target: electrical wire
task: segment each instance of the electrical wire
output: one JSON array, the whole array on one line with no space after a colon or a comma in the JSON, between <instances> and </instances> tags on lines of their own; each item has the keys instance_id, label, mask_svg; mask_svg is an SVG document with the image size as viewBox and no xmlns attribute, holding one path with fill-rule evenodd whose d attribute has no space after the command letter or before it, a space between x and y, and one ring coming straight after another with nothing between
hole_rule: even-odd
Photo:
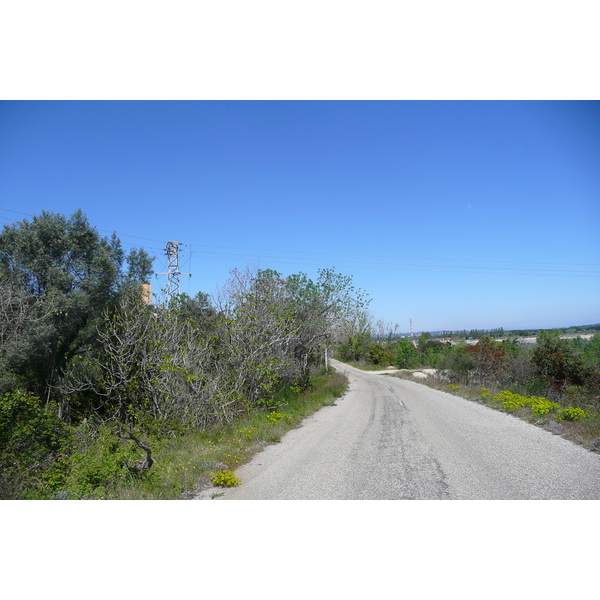
<instances>
[{"instance_id":1,"label":"electrical wire","mask_svg":"<svg viewBox=\"0 0 600 600\"><path fill-rule=\"evenodd\" d=\"M330 252L327 255L334 256L342 256L364 258L377 258L401 260L416 260L439 261L441 260L455 262L495 263L504 264L524 264L547 265L576 266L595 266L600 267L600 263L564 263L521 261L505 261L493 260L446 258L417 257L377 255L349 254ZM211 246L196 244L194 245L207 248L213 248L235 250L245 250L255 252L272 252L283 253L306 254L313 254L322 255L322 252L310 251L288 250L279 250L236 247L220 246ZM200 252L195 249L194 252Z\"/></svg>"},{"instance_id":2,"label":"electrical wire","mask_svg":"<svg viewBox=\"0 0 600 600\"><path fill-rule=\"evenodd\" d=\"M485 271L480 269L495 269L491 267L466 267L446 265L397 265L385 263L364 263L360 264L347 262L320 260L314 259L296 260L292 257L279 257L251 255L225 255L219 256L204 255L203 259L227 261L226 260L234 261L255 259L259 261L270 261L270 264L285 264L305 266L332 266L332 261L335 266L356 269L369 269L420 272L451 273L482 275L513 275L559 277L581 277L596 278L600 277L596 271L552 272L537 272L533 269L521 269L517 271L507 268L501 271ZM477 270L465 270L467 269L479 269Z\"/></svg>"},{"instance_id":3,"label":"electrical wire","mask_svg":"<svg viewBox=\"0 0 600 600\"><path fill-rule=\"evenodd\" d=\"M557 269L546 269L539 266L600 267L598 263L577 263L518 261L398 256L341 253L331 252L325 253L313 251L217 246L194 243L194 249L190 243L178 243L182 253L190 253L186 264L191 265L191 256L195 254L205 259L218 260L255 260L307 266L340 265L346 268L351 268L470 274L544 276L600 278L600 271L591 270ZM163 244L161 240L112 231L120 238L126 237ZM373 261L366 261L360 259L374 259L423 261L424 264L414 264ZM164 247L144 246L145 250L151 250L158 254L155 260L165 253ZM26 216L34 216L23 212L0 208L0 210ZM137 247L133 243L120 241L122 245L130 248ZM462 263L457 265L451 264L425 264L429 262ZM532 265L527 267L509 266L485 266L490 265ZM240 251L243 253L219 252L216 250L227 250ZM0 214L0 219L8 219ZM207 250L196 250L203 247ZM277 256L283 254L288 256Z\"/></svg>"},{"instance_id":4,"label":"electrical wire","mask_svg":"<svg viewBox=\"0 0 600 600\"><path fill-rule=\"evenodd\" d=\"M446 269L450 268L469 269L485 269L489 271L524 271L529 272L533 271L554 273L585 274L600 274L600 271L583 270L583 271L560 269L547 269L512 267L488 267L480 265L475 266L461 265L424 265L400 263L389 263L366 261L351 261L338 259L335 263L342 264L348 264L356 267L361 266L366 268L391 267L430 267L433 269ZM220 256L215 257L211 256L215 254L230 258L250 258L254 259L283 260L293 259L298 257L283 257L264 255L236 255L228 253L210 252L202 253L203 258L219 258ZM310 258L308 260L321 263L326 262L331 262L326 259ZM537 264L535 263L517 263L520 264Z\"/></svg>"}]
</instances>

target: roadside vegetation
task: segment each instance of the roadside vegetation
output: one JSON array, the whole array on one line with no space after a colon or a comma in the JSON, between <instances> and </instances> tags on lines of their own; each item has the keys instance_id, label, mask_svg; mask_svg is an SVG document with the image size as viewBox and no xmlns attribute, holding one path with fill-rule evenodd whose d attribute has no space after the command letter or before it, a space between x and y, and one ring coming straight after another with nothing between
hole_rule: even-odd
<instances>
[{"instance_id":1,"label":"roadside vegetation","mask_svg":"<svg viewBox=\"0 0 600 600\"><path fill-rule=\"evenodd\" d=\"M382 371L392 364L407 375L428 366L437 372L424 382L512 413L596 449L600 446L600 332L591 339L562 340L556 331L538 333L536 346L524 349L512 338L500 342L481 334L476 343L449 341L424 333L416 343L371 324L364 292L355 289L350 278L325 268L315 282L302 273L285 276L273 270L234 271L215 299L200 291L194 298L182 295L164 303L148 301L143 290L152 273L152 258L141 248L125 253L117 236L101 237L80 210L70 217L48 212L4 227L0 234L0 499L188 498L207 486L226 487L240 483L234 469L301 422L304 417L344 394L346 379L326 368L326 355L334 347L338 359Z\"/></svg>"},{"instance_id":2,"label":"roadside vegetation","mask_svg":"<svg viewBox=\"0 0 600 600\"><path fill-rule=\"evenodd\" d=\"M53 407L43 407L32 397L20 399L17 418L7 427L7 397L2 400L2 413L4 417L2 446L5 471L5 498L7 482L12 485L10 498L39 499L190 499L204 489L214 487L214 496L219 495L218 486L226 487L240 483L234 471L267 445L278 442L285 433L300 424L303 419L324 406L331 405L345 393L347 378L330 370L312 376L308 389L287 388L279 390L277 410L256 411L237 417L230 423L217 425L203 430L173 422L151 419L138 423L135 428L136 436L143 444L152 449L152 468L139 469L135 467L147 454L124 436L117 423L94 424L86 421L68 427L53 411Z\"/></svg>"},{"instance_id":3,"label":"roadside vegetation","mask_svg":"<svg viewBox=\"0 0 600 600\"><path fill-rule=\"evenodd\" d=\"M508 412L578 443L591 450L600 451L600 333L597 326L585 326L582 330L596 332L590 340L577 336L570 339L561 338L562 329L537 332L535 345L524 347L519 345L516 338L507 338L498 342L481 331L476 343L467 343L466 339L449 341L436 340L428 333L416 339L373 336L365 331L360 339L345 340L337 346L336 355L339 359L366 369L383 369L392 366L399 370L393 375L413 380L481 403L492 408ZM504 330L497 330L497 335L504 335Z\"/></svg>"},{"instance_id":4,"label":"roadside vegetation","mask_svg":"<svg viewBox=\"0 0 600 600\"><path fill-rule=\"evenodd\" d=\"M233 469L265 443L273 442L313 410L343 393L344 379L324 369L326 348L338 337L354 331L367 303L363 293L352 288L351 278L323 268L315 282L302 273L285 277L273 270L234 271L216 299L201 292L193 298L183 295L164 305L145 302L141 286L151 277L152 258L141 248L125 254L117 237L102 238L79 210L70 219L51 212L3 227L0 239L0 498L174 498L214 478L216 486L236 483Z\"/></svg>"}]
</instances>

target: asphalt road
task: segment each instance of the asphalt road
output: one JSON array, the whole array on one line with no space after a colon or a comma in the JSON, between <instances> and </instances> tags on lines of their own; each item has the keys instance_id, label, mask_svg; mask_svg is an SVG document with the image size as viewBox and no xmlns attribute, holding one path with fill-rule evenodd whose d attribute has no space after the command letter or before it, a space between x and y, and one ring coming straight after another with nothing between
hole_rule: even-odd
<instances>
[{"instance_id":1,"label":"asphalt road","mask_svg":"<svg viewBox=\"0 0 600 600\"><path fill-rule=\"evenodd\" d=\"M324 408L305 421L302 426L287 433L278 444L268 447L235 472L243 481L239 487L225 490L222 499L600 499L600 455L586 450L573 443L507 414L492 410L473 402L405 380L358 370L333 360L335 367L347 375L351 383L348 393L333 406Z\"/></svg>"}]
</instances>

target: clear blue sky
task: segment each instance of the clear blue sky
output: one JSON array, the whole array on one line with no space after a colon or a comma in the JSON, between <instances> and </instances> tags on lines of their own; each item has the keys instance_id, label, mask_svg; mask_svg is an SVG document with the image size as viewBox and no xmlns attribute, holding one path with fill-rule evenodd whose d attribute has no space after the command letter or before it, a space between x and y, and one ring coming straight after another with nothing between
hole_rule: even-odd
<instances>
[{"instance_id":1,"label":"clear blue sky","mask_svg":"<svg viewBox=\"0 0 600 600\"><path fill-rule=\"evenodd\" d=\"M215 292L227 279L230 268L250 266L275 269L285 274L302 271L315 278L319 267L334 267L370 295L373 318L396 323L406 332L412 317L415 332L444 329L554 327L600 322L600 102L383 101L179 102L0 102L0 223L10 223L47 210L70 215L79 207L104 236L116 231L126 248L142 245L155 256L155 271L166 271L165 243L170 240L182 242L181 269L194 275L182 277L182 292ZM164 277L152 280L155 292L167 282Z\"/></svg>"}]
</instances>

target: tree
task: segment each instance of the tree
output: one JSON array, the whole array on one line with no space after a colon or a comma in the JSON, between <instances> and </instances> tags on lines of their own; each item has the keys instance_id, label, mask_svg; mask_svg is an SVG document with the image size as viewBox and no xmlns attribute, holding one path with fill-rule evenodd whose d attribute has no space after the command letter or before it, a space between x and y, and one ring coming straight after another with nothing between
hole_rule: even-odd
<instances>
[{"instance_id":1,"label":"tree","mask_svg":"<svg viewBox=\"0 0 600 600\"><path fill-rule=\"evenodd\" d=\"M437 340L428 340L423 346L419 345L420 360L421 364L426 365L430 367L437 368L444 358L451 350L451 344L447 342L441 342Z\"/></svg>"},{"instance_id":2,"label":"tree","mask_svg":"<svg viewBox=\"0 0 600 600\"><path fill-rule=\"evenodd\" d=\"M287 278L285 286L293 301L293 311L295 320L298 325L298 337L294 355L302 361L303 366L302 379L307 382L310 367L320 362L325 348L350 331L364 337L366 326L371 324L366 314L366 308L370 301L364 292L353 287L351 277L336 273L334 269L319 269L317 282L313 282L303 273Z\"/></svg>"},{"instance_id":3,"label":"tree","mask_svg":"<svg viewBox=\"0 0 600 600\"><path fill-rule=\"evenodd\" d=\"M152 259L142 250L135 250L129 253L130 267L126 274L121 271L125 256L117 237L103 238L90 225L82 211L78 210L68 219L62 215L44 211L30 221L24 220L4 227L0 236L0 289L9 318L18 320L18 335L0 347L0 363L5 371L17 378L23 387L43 397L47 396L58 373L80 349L93 342L95 326L105 308L115 302L124 283L132 286L148 278ZM17 303L6 302L6 297L19 298Z\"/></svg>"},{"instance_id":4,"label":"tree","mask_svg":"<svg viewBox=\"0 0 600 600\"><path fill-rule=\"evenodd\" d=\"M294 381L302 386L307 385L310 372L316 365L323 364L324 351L342 332L348 330L357 313L366 303L364 294L352 286L350 277L338 274L332 269L320 269L317 281L313 281L303 273L283 277L281 273L268 269L254 273L234 271L223 291L220 300L220 311L228 320L230 331L229 338L235 332L235 344L230 346L231 351L240 352L249 359L253 356L262 366L257 370L272 377ZM257 368L247 374L248 381L252 381Z\"/></svg>"},{"instance_id":5,"label":"tree","mask_svg":"<svg viewBox=\"0 0 600 600\"><path fill-rule=\"evenodd\" d=\"M184 319L189 319L201 330L207 332L213 331L218 321L218 314L216 309L211 303L209 295L200 291L193 298L184 293L173 299L173 308L178 311L180 316Z\"/></svg>"},{"instance_id":6,"label":"tree","mask_svg":"<svg viewBox=\"0 0 600 600\"><path fill-rule=\"evenodd\" d=\"M419 337L418 340L418 344L419 348L423 348L432 337L431 333L427 332L423 332Z\"/></svg>"},{"instance_id":7,"label":"tree","mask_svg":"<svg viewBox=\"0 0 600 600\"><path fill-rule=\"evenodd\" d=\"M401 338L397 344L394 351L394 364L401 369L409 369L418 366L420 362L419 357L419 353L412 342L407 338Z\"/></svg>"},{"instance_id":8,"label":"tree","mask_svg":"<svg viewBox=\"0 0 600 600\"><path fill-rule=\"evenodd\" d=\"M127 266L127 270L123 277L121 287L121 291L128 289L133 290L135 294L139 289L141 283L147 282L150 278L153 271L152 265L154 259L143 249L132 248L126 258Z\"/></svg>"},{"instance_id":9,"label":"tree","mask_svg":"<svg viewBox=\"0 0 600 600\"><path fill-rule=\"evenodd\" d=\"M282 379L294 377L301 370L295 361L294 350L298 327L294 319L291 303L280 274L271 270L255 272L248 270L244 272L237 270L231 271L231 276L221 293L218 304L220 319L218 330L219 345L226 378L225 386L233 396L245 399L251 405L269 407L274 393Z\"/></svg>"},{"instance_id":10,"label":"tree","mask_svg":"<svg viewBox=\"0 0 600 600\"><path fill-rule=\"evenodd\" d=\"M463 343L453 347L451 352L449 352L442 362L440 368L444 370L450 382L454 383L469 384L471 379L471 375L476 366L476 360L468 344Z\"/></svg>"},{"instance_id":11,"label":"tree","mask_svg":"<svg viewBox=\"0 0 600 600\"><path fill-rule=\"evenodd\" d=\"M393 362L392 350L390 346L386 345L377 342L370 345L368 351L369 358L371 363L377 365L389 365Z\"/></svg>"}]
</instances>

